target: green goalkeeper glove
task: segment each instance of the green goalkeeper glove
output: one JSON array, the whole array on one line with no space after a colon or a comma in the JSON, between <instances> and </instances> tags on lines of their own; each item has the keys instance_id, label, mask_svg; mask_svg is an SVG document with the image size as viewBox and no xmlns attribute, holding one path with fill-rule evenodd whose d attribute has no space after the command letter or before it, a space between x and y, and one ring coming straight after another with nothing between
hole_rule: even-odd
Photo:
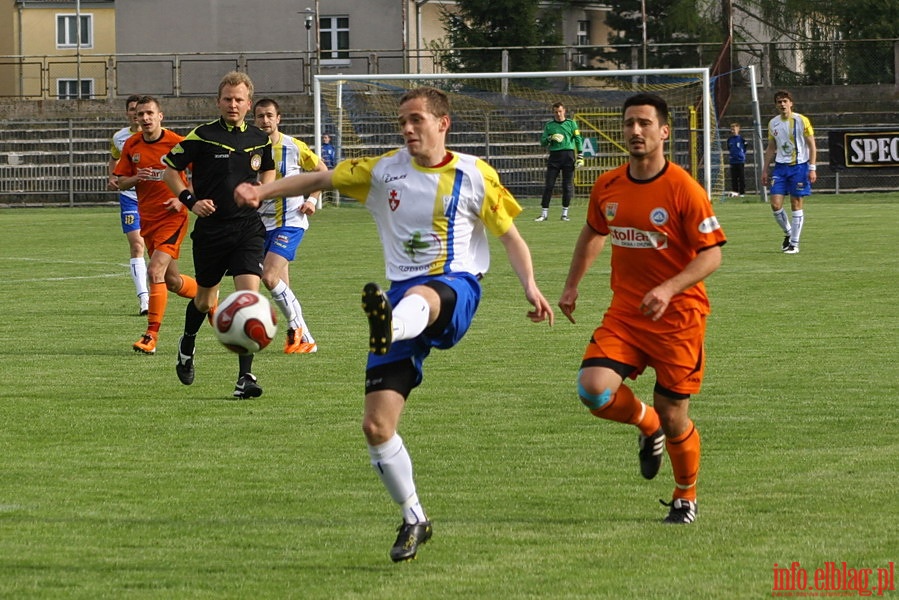
<instances>
[{"instance_id":1,"label":"green goalkeeper glove","mask_svg":"<svg viewBox=\"0 0 899 600\"><path fill-rule=\"evenodd\" d=\"M559 143L563 142L565 138L563 134L557 133L550 136L549 137L549 138L552 142Z\"/></svg>"},{"instance_id":2,"label":"green goalkeeper glove","mask_svg":"<svg viewBox=\"0 0 899 600\"><path fill-rule=\"evenodd\" d=\"M578 155L576 160L575 163L575 168L580 168L584 166L584 160L582 155Z\"/></svg>"}]
</instances>

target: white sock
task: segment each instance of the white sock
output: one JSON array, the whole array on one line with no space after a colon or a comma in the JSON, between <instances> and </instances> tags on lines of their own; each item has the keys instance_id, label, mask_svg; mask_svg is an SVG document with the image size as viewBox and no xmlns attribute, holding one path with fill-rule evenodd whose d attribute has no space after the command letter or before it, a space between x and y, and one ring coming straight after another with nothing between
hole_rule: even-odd
<instances>
[{"instance_id":1,"label":"white sock","mask_svg":"<svg viewBox=\"0 0 899 600\"><path fill-rule=\"evenodd\" d=\"M563 207L562 210L562 216L568 216L569 208L567 207Z\"/></svg>"},{"instance_id":2,"label":"white sock","mask_svg":"<svg viewBox=\"0 0 899 600\"><path fill-rule=\"evenodd\" d=\"M791 245L798 247L802 229L804 222L804 211L801 209L792 212L792 228L790 240Z\"/></svg>"},{"instance_id":3,"label":"white sock","mask_svg":"<svg viewBox=\"0 0 899 600\"><path fill-rule=\"evenodd\" d=\"M149 300L149 293L147 279L147 269L145 259L141 256L140 258L130 258L130 271L141 306L147 305Z\"/></svg>"},{"instance_id":4,"label":"white sock","mask_svg":"<svg viewBox=\"0 0 899 600\"><path fill-rule=\"evenodd\" d=\"M405 447L402 439L397 433L392 438L386 442L377 446L368 446L372 466L394 501L402 507L403 517L406 522L415 523L428 520L419 501L415 487L411 459Z\"/></svg>"},{"instance_id":5,"label":"white sock","mask_svg":"<svg viewBox=\"0 0 899 600\"><path fill-rule=\"evenodd\" d=\"M283 280L280 280L271 291L273 300L278 306L287 319L289 328L296 330L302 330L304 339L310 343L314 343L314 340L309 332L303 317L301 305L295 295Z\"/></svg>"},{"instance_id":6,"label":"white sock","mask_svg":"<svg viewBox=\"0 0 899 600\"><path fill-rule=\"evenodd\" d=\"M410 294L402 299L393 310L392 317L392 340L396 341L415 338L427 327L429 317L429 306L425 298L417 294Z\"/></svg>"},{"instance_id":7,"label":"white sock","mask_svg":"<svg viewBox=\"0 0 899 600\"><path fill-rule=\"evenodd\" d=\"M776 221L786 235L790 235L791 231L787 216L784 209L782 208L773 212L773 216Z\"/></svg>"}]
</instances>

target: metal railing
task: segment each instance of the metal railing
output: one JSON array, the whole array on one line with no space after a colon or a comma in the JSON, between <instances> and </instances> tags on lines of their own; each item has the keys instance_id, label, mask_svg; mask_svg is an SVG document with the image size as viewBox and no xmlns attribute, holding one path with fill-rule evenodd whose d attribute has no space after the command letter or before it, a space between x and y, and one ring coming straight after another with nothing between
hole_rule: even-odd
<instances>
[{"instance_id":1,"label":"metal railing","mask_svg":"<svg viewBox=\"0 0 899 600\"><path fill-rule=\"evenodd\" d=\"M199 53L81 54L77 57L8 55L0 57L0 98L41 99L59 98L59 81L90 81L92 99L112 99L135 93L149 93L164 97L204 96L215 93L221 74L232 69L243 70L252 76L260 93L281 94L311 94L311 78L315 73L378 74L415 72L424 75L443 72L447 57L473 52L496 56L496 71L502 70L504 48L429 49L349 49L340 61L319 60L315 54L307 51L218 53ZM758 43L733 43L733 62L735 67L758 64L762 86L897 84L897 39ZM552 54L559 70L576 70L580 68L655 68L711 65L722 45L711 44L653 44L645 48L639 45L554 46L542 48Z\"/></svg>"},{"instance_id":2,"label":"metal railing","mask_svg":"<svg viewBox=\"0 0 899 600\"><path fill-rule=\"evenodd\" d=\"M60 205L77 206L116 202L117 194L106 189L110 137L122 124L119 119L68 118L64 120L36 122L32 120L4 121L5 134L0 141L0 205L15 206L42 205ZM522 198L539 196L545 171L545 157L534 140L539 139L540 127L515 132L516 138L503 138L505 143L489 146L493 150L485 152L484 134L475 135L471 132L454 132L449 142L451 147L487 157L516 195ZM899 189L899 169L860 169L837 171L829 167L828 133L834 128L815 128L818 145L818 178L814 193L834 193L856 191L885 191ZM344 156L382 152L400 143L397 134L386 134L374 147L371 140L357 141L340 148ZM284 118L282 130L312 144L312 116ZM601 170L598 161L589 160L587 169L579 175L580 194ZM166 119L166 126L184 135L199 122L191 119ZM753 182L761 152L753 146L747 156L747 181ZM386 132L395 127L395 121L386 116L377 125ZM726 129L718 133L726 137Z\"/></svg>"}]
</instances>

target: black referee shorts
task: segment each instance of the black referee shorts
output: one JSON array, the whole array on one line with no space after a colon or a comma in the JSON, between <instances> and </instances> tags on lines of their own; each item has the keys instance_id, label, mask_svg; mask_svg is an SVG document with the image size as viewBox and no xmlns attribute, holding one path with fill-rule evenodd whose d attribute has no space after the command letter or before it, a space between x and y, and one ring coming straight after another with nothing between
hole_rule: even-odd
<instances>
[{"instance_id":1,"label":"black referee shorts","mask_svg":"<svg viewBox=\"0 0 899 600\"><path fill-rule=\"evenodd\" d=\"M210 288L220 283L226 275L234 276L246 274L254 274L261 277L263 268L265 235L265 226L257 215L251 217L232 219L202 225L195 228L191 235L194 267L197 284L202 287Z\"/></svg>"}]
</instances>

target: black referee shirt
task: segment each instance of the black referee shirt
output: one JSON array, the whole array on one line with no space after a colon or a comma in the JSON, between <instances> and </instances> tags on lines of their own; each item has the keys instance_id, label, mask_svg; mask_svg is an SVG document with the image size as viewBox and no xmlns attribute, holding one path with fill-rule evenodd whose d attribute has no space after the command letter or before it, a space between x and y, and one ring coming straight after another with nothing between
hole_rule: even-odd
<instances>
[{"instance_id":1,"label":"black referee shirt","mask_svg":"<svg viewBox=\"0 0 899 600\"><path fill-rule=\"evenodd\" d=\"M221 118L195 128L162 159L165 164L179 171L191 167L194 196L198 199L213 199L216 209L212 215L197 221L212 223L218 221L250 217L256 213L256 209L248 206L238 207L234 200L234 190L240 183L257 181L258 173L275 169L270 139L267 133L255 126L244 122L241 127L229 125Z\"/></svg>"}]
</instances>

